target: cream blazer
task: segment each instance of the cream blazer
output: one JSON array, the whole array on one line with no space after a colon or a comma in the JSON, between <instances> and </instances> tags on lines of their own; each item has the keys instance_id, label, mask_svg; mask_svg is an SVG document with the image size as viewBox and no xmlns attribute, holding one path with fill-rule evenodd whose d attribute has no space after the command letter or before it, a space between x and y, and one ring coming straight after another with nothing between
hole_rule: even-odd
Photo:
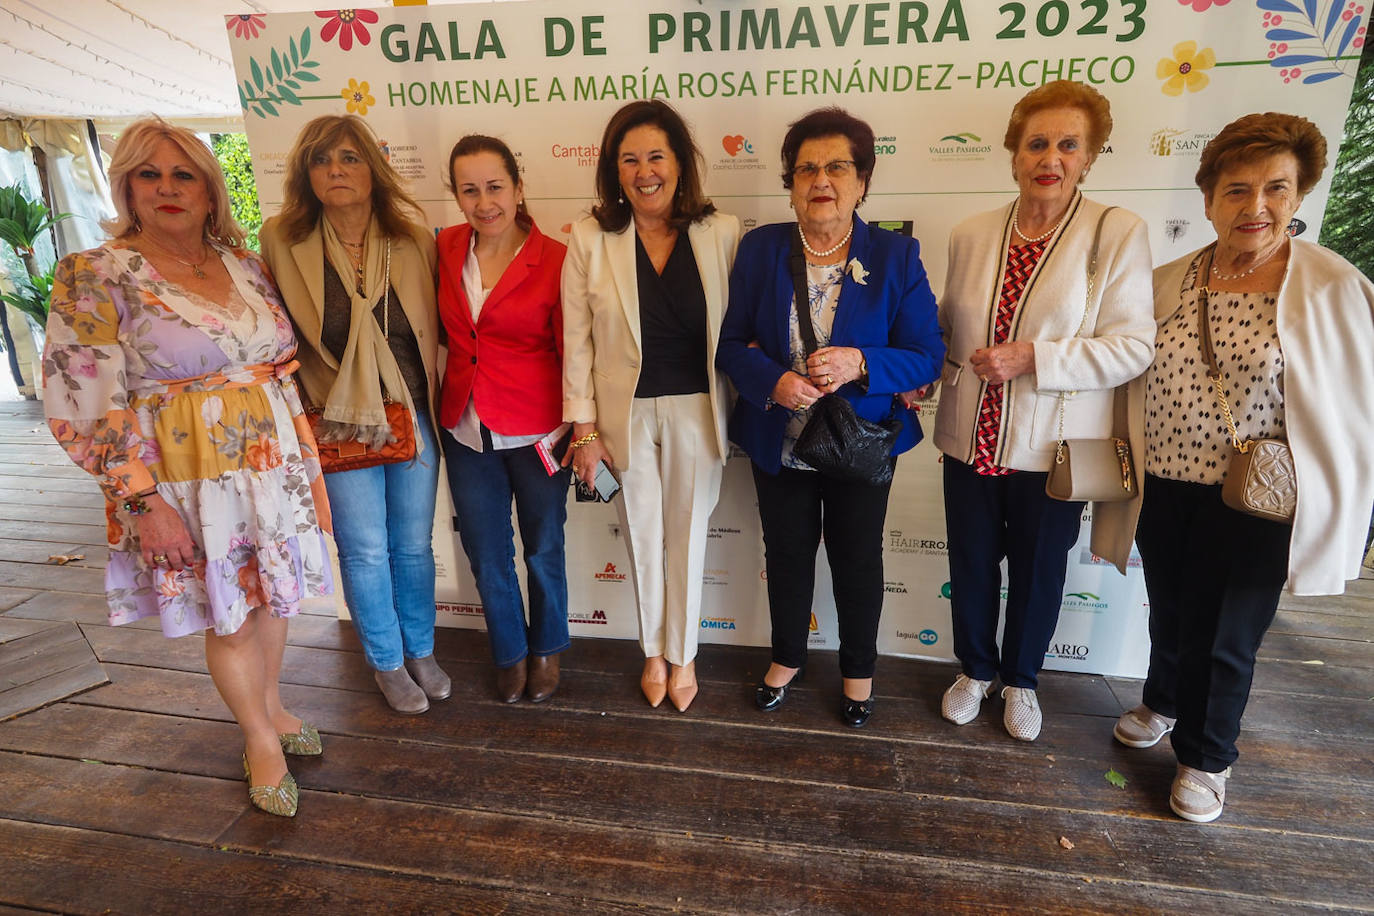
<instances>
[{"instance_id":1,"label":"cream blazer","mask_svg":"<svg viewBox=\"0 0 1374 916\"><path fill-rule=\"evenodd\" d=\"M642 359L634 224L619 232L605 232L591 216L574 223L561 277L564 336L563 377L563 420L570 422L594 422L618 470L625 470L629 461L629 419ZM734 216L717 212L691 225L687 232L704 290L707 310L707 365L712 414L716 435L710 447L722 464L728 456L726 431L730 394L726 379L715 367L715 355L729 287L729 276L740 234L739 222Z\"/></svg>"},{"instance_id":2,"label":"cream blazer","mask_svg":"<svg viewBox=\"0 0 1374 916\"><path fill-rule=\"evenodd\" d=\"M1299 488L1291 536L1287 589L1295 595L1343 594L1346 581L1358 578L1374 500L1374 285L1343 257L1317 244L1294 239L1277 300L1277 331L1283 358L1284 418ZM1161 324L1180 307L1182 283L1197 250L1155 270L1155 316ZM1145 382L1136 383L1143 403Z\"/></svg>"},{"instance_id":3,"label":"cream blazer","mask_svg":"<svg viewBox=\"0 0 1374 916\"><path fill-rule=\"evenodd\" d=\"M1089 295L1086 265L1100 218L1107 207L1078 195L1028 280L1023 299L1015 314L1008 341L1029 341L1034 347L1035 372L1008 381L996 462L1018 470L1048 472L1060 432L1061 394L1064 438L1100 438L1112 434L1114 388L1142 375L1153 359L1155 324L1152 318L1151 261L1146 224L1131 212L1118 208L1105 215L1099 247L1096 282ZM972 351L992 345L1011 229L1012 204L968 218L950 236L947 284L939 302L939 319L948 349L932 441L943 453L968 464L974 460L977 417L986 387L968 365ZM1137 499L1129 502L1094 506L1092 549L1124 571L1134 533ZM1135 456L1143 456L1143 400L1138 398L1129 406L1129 436Z\"/></svg>"},{"instance_id":4,"label":"cream blazer","mask_svg":"<svg viewBox=\"0 0 1374 916\"><path fill-rule=\"evenodd\" d=\"M322 234L317 225L301 242L290 243L281 235L278 217L267 220L259 231L260 246L304 346L298 350L302 380L310 397L322 400L338 370L338 363L322 342L324 279L324 252ZM417 232L414 236L394 241L390 281L415 335L428 380L430 417L437 422L438 359L436 247L432 235Z\"/></svg>"}]
</instances>

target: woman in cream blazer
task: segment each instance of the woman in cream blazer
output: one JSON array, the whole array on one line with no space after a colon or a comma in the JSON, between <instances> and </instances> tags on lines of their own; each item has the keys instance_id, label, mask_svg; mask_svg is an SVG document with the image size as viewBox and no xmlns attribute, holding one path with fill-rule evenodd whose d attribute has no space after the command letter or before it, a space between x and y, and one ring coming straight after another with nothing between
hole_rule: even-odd
<instances>
[{"instance_id":1,"label":"woman in cream blazer","mask_svg":"<svg viewBox=\"0 0 1374 916\"><path fill-rule=\"evenodd\" d=\"M1150 301L1151 262L1145 223L1133 214L1086 200L1076 188L1111 131L1107 100L1085 84L1057 80L1027 94L1014 108L1005 138L1020 193L1013 203L966 220L952 232L947 281L938 312L948 348L933 442L942 451L955 651L963 670L943 696L942 714L957 725L972 721L997 678L1003 683L1004 725L1011 736L1028 742L1038 736L1042 719L1036 694L1037 678L1057 623L1069 551L1078 536L1083 504L1049 499L1044 487L1059 438L1102 438L1114 433L1114 389L1140 375L1151 362L1154 331ZM1123 572L1130 542L1128 510L1100 503L1094 510L1094 541ZM997 642L1003 558L1008 564L1006 620L1000 647ZM1129 436L1140 455L1141 422L1137 403ZM1100 230L1095 277L1089 286L1089 256Z\"/></svg>"},{"instance_id":2,"label":"woman in cream blazer","mask_svg":"<svg viewBox=\"0 0 1374 916\"><path fill-rule=\"evenodd\" d=\"M594 214L574 225L562 276L564 320L564 420L574 423L572 445L566 458L583 484L592 485L598 463L604 462L619 478L625 492L616 500L631 557L645 664L640 686L653 707L667 695L679 710L685 710L697 693L695 669L708 520L717 499L726 456L727 388L713 362L740 225L734 217L718 213L701 191L699 153L679 115L662 101L637 101L624 106L610 120L602 140Z\"/></svg>"}]
</instances>

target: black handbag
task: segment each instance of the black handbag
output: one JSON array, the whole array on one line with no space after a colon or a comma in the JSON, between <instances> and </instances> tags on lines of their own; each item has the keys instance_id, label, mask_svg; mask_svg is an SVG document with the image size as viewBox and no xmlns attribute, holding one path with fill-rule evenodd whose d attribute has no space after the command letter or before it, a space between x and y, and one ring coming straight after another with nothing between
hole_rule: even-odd
<instances>
[{"instance_id":1,"label":"black handbag","mask_svg":"<svg viewBox=\"0 0 1374 916\"><path fill-rule=\"evenodd\" d=\"M858 416L851 402L836 393L823 396L810 407L808 419L793 448L793 455L820 473L847 481L879 486L891 483L894 467L891 452L901 428L901 421L895 417L895 404L883 421L876 423ZM795 234L793 240L790 263L801 336L808 356L818 348L811 317L807 289L805 257L800 244L800 234Z\"/></svg>"}]
</instances>

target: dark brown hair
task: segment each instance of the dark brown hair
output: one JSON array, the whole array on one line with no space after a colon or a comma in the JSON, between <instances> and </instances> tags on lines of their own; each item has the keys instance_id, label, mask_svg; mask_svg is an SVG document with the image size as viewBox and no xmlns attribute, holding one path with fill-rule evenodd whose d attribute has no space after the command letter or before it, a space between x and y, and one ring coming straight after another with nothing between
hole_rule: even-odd
<instances>
[{"instance_id":1,"label":"dark brown hair","mask_svg":"<svg viewBox=\"0 0 1374 916\"><path fill-rule=\"evenodd\" d=\"M618 172L619 150L626 134L634 128L647 125L657 127L665 133L680 170L670 223L680 230L716 211L714 204L705 196L702 179L703 158L681 116L665 102L655 99L633 101L620 108L611 118L605 129L600 147L596 173L596 204L591 211L603 231L621 232L629 223L632 215L631 205L623 199Z\"/></svg>"},{"instance_id":2,"label":"dark brown hair","mask_svg":"<svg viewBox=\"0 0 1374 916\"><path fill-rule=\"evenodd\" d=\"M1095 89L1086 84L1070 80L1054 80L1030 91L1017 102L1011 113L1004 138L1004 148L1015 154L1018 150L1027 123L1033 115L1048 109L1071 108L1081 111L1088 121L1088 163L1092 163L1111 134L1113 123L1108 100Z\"/></svg>"},{"instance_id":3,"label":"dark brown hair","mask_svg":"<svg viewBox=\"0 0 1374 916\"><path fill-rule=\"evenodd\" d=\"M783 187L791 191L793 185L793 171L800 148L805 141L823 137L842 136L848 141L857 173L864 186L864 192L859 202L865 201L876 162L875 135L870 125L836 105L814 110L790 124L781 147Z\"/></svg>"},{"instance_id":4,"label":"dark brown hair","mask_svg":"<svg viewBox=\"0 0 1374 916\"><path fill-rule=\"evenodd\" d=\"M499 139L483 135L471 134L461 138L455 145L450 154L446 184L451 193L457 196L457 188L453 178L453 167L458 158L485 152L497 155L501 160L515 188L522 189L523 183L515 157L507 145ZM515 221L521 228L528 230L533 222L523 197L517 205Z\"/></svg>"},{"instance_id":5,"label":"dark brown hair","mask_svg":"<svg viewBox=\"0 0 1374 916\"><path fill-rule=\"evenodd\" d=\"M329 152L345 141L354 146L369 168L372 181L372 211L383 233L392 239L425 234L423 210L415 199L404 189L398 176L381 153L377 139L365 121L356 115L328 115L313 119L303 127L287 157L286 173L282 188L284 199L280 214L283 236L292 243L301 241L316 227L324 207L314 194L310 180L310 165L315 155Z\"/></svg>"},{"instance_id":6,"label":"dark brown hair","mask_svg":"<svg viewBox=\"0 0 1374 916\"><path fill-rule=\"evenodd\" d=\"M1231 122L1207 144L1202 153L1194 181L1209 200L1222 173L1234 166L1248 164L1283 152L1293 153L1298 163L1298 193L1305 196L1321 177L1326 164L1327 144L1323 135L1313 122L1299 116L1274 112L1248 114Z\"/></svg>"}]
</instances>

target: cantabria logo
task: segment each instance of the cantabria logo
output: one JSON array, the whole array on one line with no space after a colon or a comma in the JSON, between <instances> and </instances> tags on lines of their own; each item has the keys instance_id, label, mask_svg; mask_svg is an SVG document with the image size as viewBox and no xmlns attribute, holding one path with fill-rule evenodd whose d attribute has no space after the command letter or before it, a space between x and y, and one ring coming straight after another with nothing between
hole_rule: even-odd
<instances>
[{"instance_id":1,"label":"cantabria logo","mask_svg":"<svg viewBox=\"0 0 1374 916\"><path fill-rule=\"evenodd\" d=\"M613 562L608 562L603 571L595 573L594 578L599 581L622 582L626 580L626 574L618 572Z\"/></svg>"},{"instance_id":2,"label":"cantabria logo","mask_svg":"<svg viewBox=\"0 0 1374 916\"><path fill-rule=\"evenodd\" d=\"M722 145L724 149L729 156L734 157L742 151L748 155L754 155L754 149L750 141L744 135L727 135L722 138Z\"/></svg>"},{"instance_id":3,"label":"cantabria logo","mask_svg":"<svg viewBox=\"0 0 1374 916\"><path fill-rule=\"evenodd\" d=\"M946 161L951 160L974 161L983 159L992 152L992 145L984 141L981 136L971 131L963 131L944 135L927 148L932 159Z\"/></svg>"}]
</instances>

